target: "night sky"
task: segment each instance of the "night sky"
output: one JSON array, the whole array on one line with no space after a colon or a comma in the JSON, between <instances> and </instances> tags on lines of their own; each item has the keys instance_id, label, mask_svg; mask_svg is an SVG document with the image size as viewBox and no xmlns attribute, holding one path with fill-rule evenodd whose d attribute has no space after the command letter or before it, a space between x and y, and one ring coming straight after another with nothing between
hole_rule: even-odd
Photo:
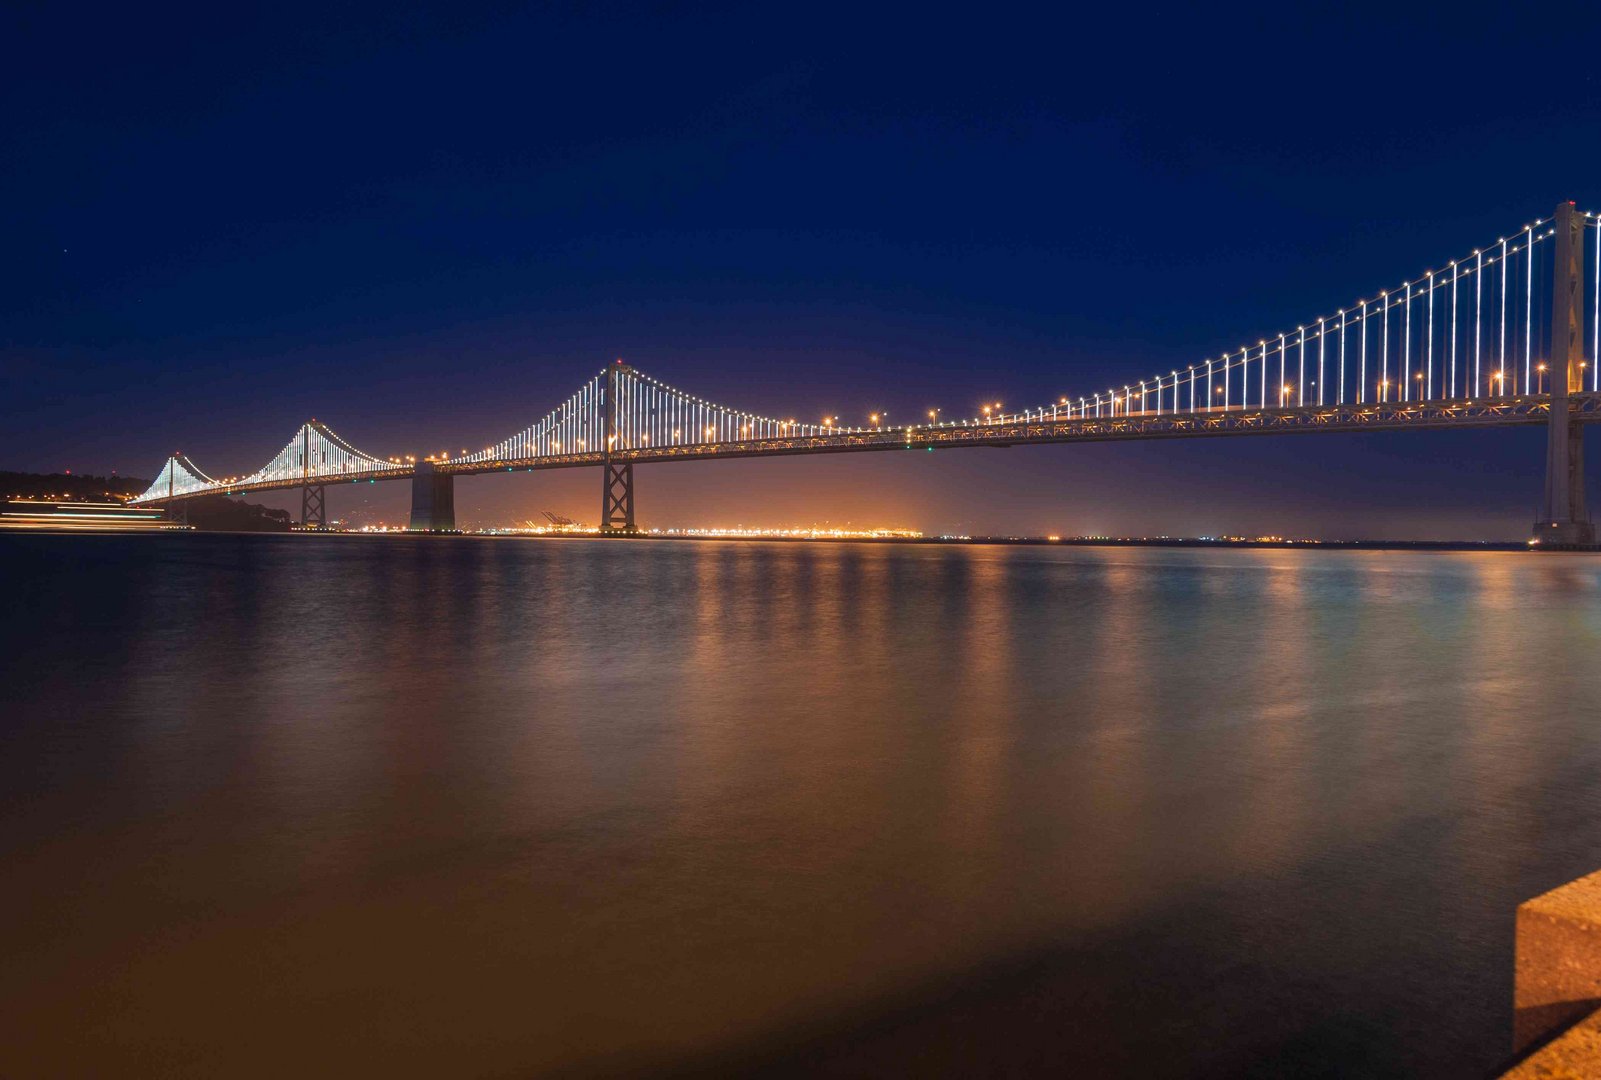
<instances>
[{"instance_id":1,"label":"night sky","mask_svg":"<svg viewBox=\"0 0 1601 1080\"><path fill-rule=\"evenodd\" d=\"M1304 322L1511 232L1566 199L1601 208L1601 104L1592 9L1569 5L1281 5L1261 10L1139 5L790 6L383 4L166 7L16 3L0 14L0 179L7 257L0 266L0 467L153 475L175 447L216 476L254 470L311 415L381 456L482 447L533 421L616 356L692 392L757 412L804 418L970 414L982 400L1032 404L1173 369ZM1184 441L657 466L638 472L643 525L870 523L980 532L1219 533L1523 539L1537 510L1543 438L1534 430ZM555 511L595 520L600 476L589 470L457 481L458 518L470 527ZM408 484L329 490L333 515L399 520Z\"/></svg>"}]
</instances>

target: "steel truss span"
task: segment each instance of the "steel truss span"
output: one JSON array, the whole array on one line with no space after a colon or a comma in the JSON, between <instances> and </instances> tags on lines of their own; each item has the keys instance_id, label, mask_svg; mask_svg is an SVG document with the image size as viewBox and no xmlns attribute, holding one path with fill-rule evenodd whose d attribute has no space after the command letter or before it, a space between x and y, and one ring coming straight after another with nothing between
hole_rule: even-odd
<instances>
[{"instance_id":1,"label":"steel truss span","mask_svg":"<svg viewBox=\"0 0 1601 1080\"><path fill-rule=\"evenodd\" d=\"M1601 218L1564 202L1554 213L1394 285L1373 291L1327 313L1204 361L1102 391L1067 396L1019 411L989 406L973 417L894 427L806 423L748 412L695 396L617 360L583 384L571 397L539 420L482 451L430 458L382 457L361 451L315 420L304 424L279 454L251 475L211 478L180 452L170 456L150 488L132 502L155 506L213 493L229 494L339 483L458 475L605 465L603 524L633 529L632 464L683 460L1112 440L1545 424L1551 432L1544 521L1583 541L1590 535L1583 506L1582 430L1601 414ZM306 495L302 516L322 521L322 497Z\"/></svg>"}]
</instances>

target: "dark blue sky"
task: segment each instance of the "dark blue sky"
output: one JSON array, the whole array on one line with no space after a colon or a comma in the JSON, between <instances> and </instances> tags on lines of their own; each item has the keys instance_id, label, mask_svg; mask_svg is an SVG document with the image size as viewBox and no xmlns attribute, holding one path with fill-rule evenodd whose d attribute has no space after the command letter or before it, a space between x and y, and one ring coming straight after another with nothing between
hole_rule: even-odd
<instances>
[{"instance_id":1,"label":"dark blue sky","mask_svg":"<svg viewBox=\"0 0 1601 1080\"><path fill-rule=\"evenodd\" d=\"M1132 5L1009 7L368 5L152 8L17 3L0 15L0 146L8 255L0 279L0 466L152 474L175 446L217 474L254 469L312 414L374 453L483 446L534 420L612 356L713 399L784 416L963 413L985 398L1030 403L1180 366L1316 316L1517 228L1565 199L1601 206L1601 108L1591 11L1571 5L1286 5L1263 9ZM1523 536L1536 511L1541 443L1532 431L1162 443L659 468L641 473L640 510L647 524L863 521L988 531L1318 532L1332 535ZM599 478L586 473L462 482L463 516L488 522L551 508L593 518ZM404 485L332 493L332 512L398 516Z\"/></svg>"}]
</instances>

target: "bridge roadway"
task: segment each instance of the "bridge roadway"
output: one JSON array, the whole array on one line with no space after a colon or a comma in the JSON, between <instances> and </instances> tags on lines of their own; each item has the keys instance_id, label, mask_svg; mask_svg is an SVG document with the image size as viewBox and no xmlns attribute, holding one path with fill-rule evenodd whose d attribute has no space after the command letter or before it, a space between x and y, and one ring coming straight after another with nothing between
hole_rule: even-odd
<instances>
[{"instance_id":1,"label":"bridge roadway","mask_svg":"<svg viewBox=\"0 0 1601 1080\"><path fill-rule=\"evenodd\" d=\"M1102 417L1055 419L1037 414L977 424L846 430L830 434L613 450L609 460L616 465L836 453L981 447L1000 448L1037 444L1255 435L1336 433L1423 428L1468 428L1546 424L1549 416L1549 394L1271 409L1252 408L1156 414L1152 412ZM415 478L418 465L400 468L328 474L254 482L148 500L153 505L174 503L203 494L237 494L327 484L370 482ZM600 452L424 465L437 475L466 475L601 466L608 456ZM1569 395L1570 414L1581 422L1601 422L1601 393L1585 392Z\"/></svg>"},{"instance_id":2,"label":"bridge roadway","mask_svg":"<svg viewBox=\"0 0 1601 1080\"><path fill-rule=\"evenodd\" d=\"M986 416L911 427L852 428L759 416L690 394L616 359L550 412L492 447L457 457L385 460L356 448L319 421L308 421L269 463L248 475L218 481L176 452L135 504L184 506L193 495L301 488L303 525L325 524L325 485L411 479L413 530L453 531L455 476L599 465L602 475L602 531L634 532L633 466L658 462L1143 439L1541 425L1547 430L1544 495L1531 540L1555 548L1596 547L1595 527L1584 504L1583 445L1586 424L1601 418L1601 331L1601 283L1601 217L1564 201L1551 216L1391 289L1382 289L1336 311L1225 355L1100 393L1010 415ZM1420 390L1426 401L1351 402L1393 386L1404 394ZM1465 389L1517 388L1522 394L1458 397ZM1334 399L1332 405L1304 404L1311 388ZM1535 323L1536 310L1549 313L1549 334ZM1282 407L1266 407L1272 385ZM1514 287L1522 305L1507 306ZM1534 270L1548 256L1550 272ZM1245 404L1254 387L1258 406Z\"/></svg>"}]
</instances>

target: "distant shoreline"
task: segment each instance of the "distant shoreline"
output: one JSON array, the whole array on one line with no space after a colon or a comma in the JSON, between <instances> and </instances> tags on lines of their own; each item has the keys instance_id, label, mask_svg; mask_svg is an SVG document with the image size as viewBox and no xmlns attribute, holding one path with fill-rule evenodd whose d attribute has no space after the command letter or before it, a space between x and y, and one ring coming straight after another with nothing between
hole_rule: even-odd
<instances>
[{"instance_id":1,"label":"distant shoreline","mask_svg":"<svg viewBox=\"0 0 1601 1080\"><path fill-rule=\"evenodd\" d=\"M1188 538L1137 538L973 536L967 537L926 536L920 537L741 536L674 535L645 533L604 536L593 533L500 534L472 532L431 533L394 532L372 533L330 531L322 535L393 536L405 537L450 536L529 540L606 540L744 543L912 545L1081 547L1147 547L1233 549L1259 548L1272 549L1402 550L1435 551L1531 551L1529 544L1509 541L1382 540L1313 541L1309 540L1231 540Z\"/></svg>"},{"instance_id":2,"label":"distant shoreline","mask_svg":"<svg viewBox=\"0 0 1601 1080\"><path fill-rule=\"evenodd\" d=\"M604 536L594 533L502 534L458 531L442 532L313 530L263 531L218 529L210 530L163 530L161 535L214 536L233 535L269 536L314 535L333 538L363 537L408 540L451 537L456 538L537 541L577 541L582 540L726 543L828 544L956 546L1073 547L1124 548L1338 550L1469 552L1507 552L1540 550L1528 544L1505 541L1377 540L1312 541L1308 540L1224 540L1172 538L1063 538L991 536L951 537L845 537L668 535L645 533ZM121 529L74 530L69 527L51 530L52 535L131 535L142 530ZM19 535L28 530L0 529L0 535Z\"/></svg>"},{"instance_id":3,"label":"distant shoreline","mask_svg":"<svg viewBox=\"0 0 1601 1080\"><path fill-rule=\"evenodd\" d=\"M632 536L602 537L592 534L547 534L530 536L510 536L506 538L541 540L604 539L745 543L919 545L1076 547L1151 547L1229 549L1261 548L1274 549L1407 550L1436 551L1530 551L1528 543L1504 542L1372 540L1314 541L1234 541L1168 538L1137 539L1117 538L1067 538L974 536L970 537L878 537L874 538L693 536L640 534Z\"/></svg>"}]
</instances>

